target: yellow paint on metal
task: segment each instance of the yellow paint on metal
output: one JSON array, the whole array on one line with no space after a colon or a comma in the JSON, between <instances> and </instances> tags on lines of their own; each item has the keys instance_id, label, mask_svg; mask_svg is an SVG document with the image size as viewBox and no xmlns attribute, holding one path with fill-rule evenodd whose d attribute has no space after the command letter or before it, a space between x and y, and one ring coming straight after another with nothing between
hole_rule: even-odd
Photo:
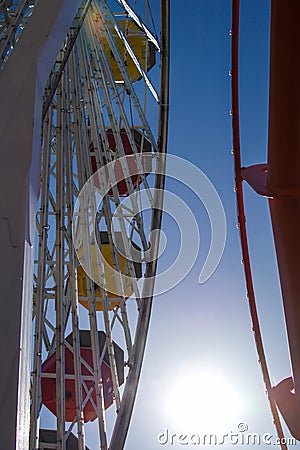
<instances>
[{"instance_id":1,"label":"yellow paint on metal","mask_svg":"<svg viewBox=\"0 0 300 450\"><path fill-rule=\"evenodd\" d=\"M155 47L153 43L148 41L143 31L130 20L119 20L118 22L140 64L146 73L148 71L155 65L156 58L155 57ZM117 35L116 31L113 28L112 32L115 42L125 63L127 71L132 82L134 82L140 79L141 75L134 62L125 47L124 43ZM119 69L108 42L102 31L101 34L101 39L109 61L110 66L116 82L123 82L123 77ZM146 52L147 54L147 65L146 62Z\"/></svg>"},{"instance_id":2,"label":"yellow paint on metal","mask_svg":"<svg viewBox=\"0 0 300 450\"><path fill-rule=\"evenodd\" d=\"M131 280L122 281L122 287L119 283L119 290L118 287L116 277L113 265L113 259L110 246L106 232L101 232L101 242L102 240L101 251L103 257L107 264L104 265L104 273L106 292L109 302L109 309L112 309L119 304L119 298L129 298L133 293L133 286ZM78 297L80 303L88 309L87 275L81 264L77 269ZM92 270L93 280L99 280L99 267L97 264L96 248L94 244L91 248ZM121 273L129 277L130 277L130 271L129 262L121 253L116 252L119 263ZM94 288L96 303L96 310L103 310L103 303L104 299L99 284L93 281L90 281L94 284ZM134 266L137 279L141 277L141 264L135 262ZM84 253L83 248L80 248L77 254L79 260L84 266ZM120 245L121 235L120 233L116 233L117 237L117 246ZM120 248L123 254L123 247L121 243Z\"/></svg>"}]
</instances>

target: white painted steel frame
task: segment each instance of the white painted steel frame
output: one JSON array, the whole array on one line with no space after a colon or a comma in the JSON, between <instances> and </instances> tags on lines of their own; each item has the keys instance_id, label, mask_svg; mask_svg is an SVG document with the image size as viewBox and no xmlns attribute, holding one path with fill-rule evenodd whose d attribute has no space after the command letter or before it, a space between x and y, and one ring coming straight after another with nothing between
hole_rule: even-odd
<instances>
[{"instance_id":1,"label":"white painted steel frame","mask_svg":"<svg viewBox=\"0 0 300 450\"><path fill-rule=\"evenodd\" d=\"M0 275L0 281L2 289L2 312L0 320L0 346L1 364L0 387L0 420L3 431L0 445L7 450L23 450L28 447L29 419L28 415L30 402L29 389L32 293L33 233L40 167L40 140L41 114L43 87L79 3L75 0L55 0L50 3L46 2L39 2L32 17L23 30L21 37L0 73L0 136L1 158L0 176L1 182L0 215L0 238L1 252L4 262ZM12 2L16 5L22 3Z\"/></svg>"},{"instance_id":2,"label":"white painted steel frame","mask_svg":"<svg viewBox=\"0 0 300 450\"><path fill-rule=\"evenodd\" d=\"M2 0L0 3L0 71L3 67L3 66L8 60L21 36L24 29L27 25L32 15L37 2L37 0Z\"/></svg>"},{"instance_id":3,"label":"white painted steel frame","mask_svg":"<svg viewBox=\"0 0 300 450\"><path fill-rule=\"evenodd\" d=\"M138 129L151 144L153 152L162 154L157 171L164 174L168 115L169 31L169 9L168 0L161 0L162 29L160 45L145 23L142 27L146 36L159 47L161 58L160 94L159 98L146 73L135 58L124 34L119 30L119 36L142 76L142 81L158 101L157 108L159 121L157 133L148 123L147 110L129 77L125 62L116 44L113 32L119 27L105 0L91 1L91 9L85 11L86 17L84 25L77 19L77 28L73 32L77 37L69 48L68 57L62 52L53 73L60 73L56 93L53 87L44 112L44 120L41 200L37 218L38 240L38 251L36 263L34 306L34 318L35 328L32 387L31 445L30 450L36 449L41 410L41 378L56 376L57 408L57 444L54 448L65 450L67 438L76 423L79 450L85 449L85 435L88 427L84 425L83 411L88 399L92 402L98 418L100 448L114 450L124 447L141 369L149 323L157 260L158 240L152 244L154 261L146 263L144 258L145 281L141 292L135 282L136 312L129 317L123 289L118 276L115 281L119 289L119 306L110 311L110 301L107 295L103 268L98 260L99 273L105 283L101 289L103 312L96 312L95 284L87 279L88 312L93 360L93 369L80 357L80 320L77 284L77 263L71 238L74 202L80 190L92 173L91 156L93 156L99 168L106 162L113 160L105 130L111 128L117 147L117 157L124 156L125 151L121 137L121 129L125 130L134 153L139 154L133 135L133 129ZM135 218L135 226L145 252L149 249L149 231L161 227L162 195L153 198L146 176L141 176L140 181L145 189L153 209L151 227L147 232L144 228L143 217L138 211L140 201L139 186L135 188L130 177L126 178L126 187L130 195L131 205L121 209L118 220L127 258L131 259L128 233L125 223ZM120 272L120 262L114 246L110 227L115 211L121 202L116 184L112 189L112 194L105 197L100 211L96 211L94 195L89 195L85 223L86 231L90 230L92 217L96 215L99 233L105 228L107 232L114 268ZM66 425L64 415L64 382L71 377L65 374L64 367L65 347L73 352L77 415L72 424ZM111 442L106 427L101 364L107 350L112 376L116 421ZM116 84L109 61L93 19L95 12L102 18L106 38L124 80L124 86ZM114 332L120 341L120 329L123 334L122 346L126 353L127 379L125 386L120 389L113 346ZM41 372L42 361L56 351L56 374L48 375ZM95 404L84 382L92 378L81 374L82 364L93 373L97 400ZM98 331L101 327L106 331L106 342L101 352L99 346ZM157 174L155 187L164 190L164 176ZM126 2L122 0L123 6L135 21L137 16ZM65 339L71 328L73 339L72 347ZM125 163L122 167L124 174L129 176L129 168ZM91 253L88 247L86 256L91 266ZM111 170L108 177L115 182L115 175ZM134 266L129 262L130 273L134 276ZM82 386L87 395L83 401ZM153 137L158 133L158 141ZM91 154L91 141L94 149ZM133 120L132 107L135 112Z\"/></svg>"}]
</instances>

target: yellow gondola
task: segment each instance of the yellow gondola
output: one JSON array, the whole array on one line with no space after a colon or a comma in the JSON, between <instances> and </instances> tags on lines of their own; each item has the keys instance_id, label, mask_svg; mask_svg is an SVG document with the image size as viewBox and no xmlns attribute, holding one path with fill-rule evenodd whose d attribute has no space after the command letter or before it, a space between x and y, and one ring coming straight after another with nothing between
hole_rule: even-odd
<instances>
[{"instance_id":1,"label":"yellow gondola","mask_svg":"<svg viewBox=\"0 0 300 450\"><path fill-rule=\"evenodd\" d=\"M117 282L115 274L112 255L107 232L100 232L101 246L101 252L103 257L106 262L104 269L104 275L106 291L109 302L109 309L112 309L119 304L120 297L127 299L133 294L133 284L130 278L122 282L122 286L118 288ZM79 301L84 307L88 308L88 300L87 275L84 269L86 265L84 251L83 247L76 251L80 264L77 269L78 295ZM116 232L115 237L116 245L115 249L119 264L121 273L126 276L131 277L130 268L130 261L123 256L125 252L122 236L120 232ZM97 264L96 246L92 245L91 249L92 267L93 280L99 280L99 268ZM96 301L96 309L99 311L103 310L103 303L104 299L99 284L94 282L94 289ZM135 261L133 264L136 279L142 278L142 270L141 263ZM134 243L135 256L141 251Z\"/></svg>"},{"instance_id":2,"label":"yellow gondola","mask_svg":"<svg viewBox=\"0 0 300 450\"><path fill-rule=\"evenodd\" d=\"M121 28L137 59L145 72L147 72L156 64L156 54L155 45L147 39L144 32L133 22L129 20L119 20L118 23ZM141 78L141 75L136 65L129 54L123 42L117 35L116 31L112 29L112 35L114 36L114 40L122 57L125 62L128 75L133 83ZM116 82L124 82L123 78L105 35L103 30L101 30L101 40L108 58L110 66Z\"/></svg>"}]
</instances>

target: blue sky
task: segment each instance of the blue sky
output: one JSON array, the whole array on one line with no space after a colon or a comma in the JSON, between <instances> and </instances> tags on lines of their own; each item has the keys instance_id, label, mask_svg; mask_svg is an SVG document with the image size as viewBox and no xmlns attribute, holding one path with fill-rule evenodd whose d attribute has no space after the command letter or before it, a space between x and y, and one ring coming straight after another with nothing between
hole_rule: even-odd
<instances>
[{"instance_id":1,"label":"blue sky","mask_svg":"<svg viewBox=\"0 0 300 450\"><path fill-rule=\"evenodd\" d=\"M156 437L167 429L177 434L192 432L196 433L219 432L219 424L214 431L209 423L202 424L200 418L205 416L207 406L196 394L203 391L201 373L223 383L232 390L232 401L220 398L220 404L215 406L217 418L227 400L227 412L223 413L225 432L236 432L239 423L247 424L249 433L268 433L276 436L269 410L255 348L247 302L236 217L234 186L230 109L231 105L230 76L231 40L229 33L231 26L231 0L172 0L171 5L171 104L170 109L169 152L185 158L200 168L212 181L224 205L228 229L226 246L220 265L212 277L204 285L199 285L197 280L210 244L209 222L204 207L187 188L171 183L166 183L188 203L197 218L201 239L200 254L192 271L177 287L155 299L150 332L140 386L126 446L127 450L157 450L163 448L195 448L195 445L161 445ZM246 0L241 2L241 51L240 64L242 161L244 166L266 161L267 148L269 0ZM279 285L267 202L245 186L246 209L255 288L264 341L272 382L276 383L291 373L284 326ZM176 246L176 230L167 216L164 221L164 228L170 244ZM197 400L197 414L184 399L192 396ZM185 429L184 415L193 425L193 430ZM213 398L216 390L213 383L206 388ZM228 449L242 445L224 445L219 447ZM266 444L262 444L251 448L271 448ZM235 395L239 400L239 406L234 406ZM199 420L194 423L192 418L198 415Z\"/></svg>"}]
</instances>

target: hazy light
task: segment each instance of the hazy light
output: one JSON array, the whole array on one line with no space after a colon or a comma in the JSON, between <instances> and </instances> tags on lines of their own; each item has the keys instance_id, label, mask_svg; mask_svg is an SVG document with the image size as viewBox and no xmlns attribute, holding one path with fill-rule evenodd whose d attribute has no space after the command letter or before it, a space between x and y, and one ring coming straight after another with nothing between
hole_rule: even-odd
<instances>
[{"instance_id":1,"label":"hazy light","mask_svg":"<svg viewBox=\"0 0 300 450\"><path fill-rule=\"evenodd\" d=\"M196 432L207 432L220 433L239 423L242 406L241 398L230 379L220 373L200 370L184 370L182 374L169 384L169 390L166 394L164 405L164 412L169 425L183 432L191 431Z\"/></svg>"}]
</instances>

